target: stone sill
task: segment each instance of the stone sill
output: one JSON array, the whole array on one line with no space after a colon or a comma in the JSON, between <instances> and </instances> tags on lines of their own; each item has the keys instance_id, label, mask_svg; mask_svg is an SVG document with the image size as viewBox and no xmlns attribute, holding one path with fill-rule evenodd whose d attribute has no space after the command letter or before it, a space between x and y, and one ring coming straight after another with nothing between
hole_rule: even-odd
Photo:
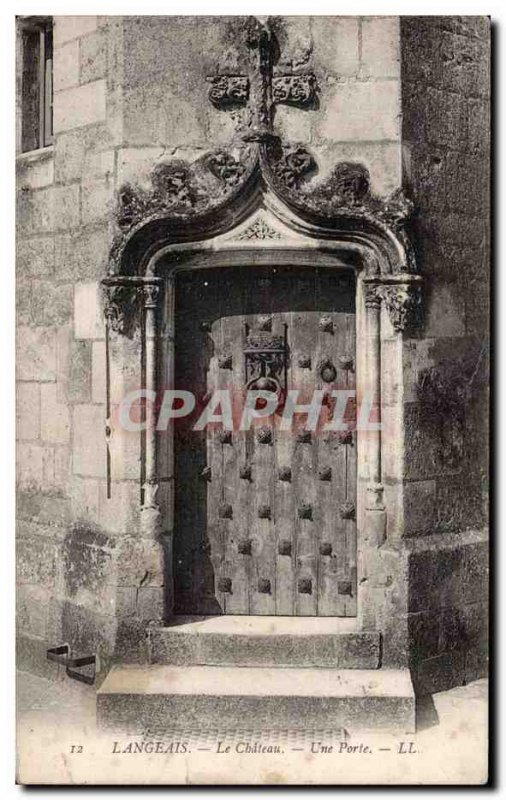
<instances>
[{"instance_id":1,"label":"stone sill","mask_svg":"<svg viewBox=\"0 0 506 800\"><path fill-rule=\"evenodd\" d=\"M16 164L22 166L46 160L52 158L54 154L54 145L51 144L45 147L30 151L25 152L21 152L16 155Z\"/></svg>"}]
</instances>

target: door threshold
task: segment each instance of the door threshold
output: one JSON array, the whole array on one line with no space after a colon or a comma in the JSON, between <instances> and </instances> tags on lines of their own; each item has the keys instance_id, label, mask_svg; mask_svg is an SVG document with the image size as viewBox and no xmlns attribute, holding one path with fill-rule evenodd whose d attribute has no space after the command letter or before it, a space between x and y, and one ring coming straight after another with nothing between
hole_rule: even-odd
<instances>
[{"instance_id":1,"label":"door threshold","mask_svg":"<svg viewBox=\"0 0 506 800\"><path fill-rule=\"evenodd\" d=\"M361 631L360 623L357 617L306 617L230 615L199 616L195 615L177 615L169 619L165 627L178 629L181 633L188 631L208 633L235 634L261 636L284 635L296 634L303 635L325 635L334 634L357 633Z\"/></svg>"}]
</instances>

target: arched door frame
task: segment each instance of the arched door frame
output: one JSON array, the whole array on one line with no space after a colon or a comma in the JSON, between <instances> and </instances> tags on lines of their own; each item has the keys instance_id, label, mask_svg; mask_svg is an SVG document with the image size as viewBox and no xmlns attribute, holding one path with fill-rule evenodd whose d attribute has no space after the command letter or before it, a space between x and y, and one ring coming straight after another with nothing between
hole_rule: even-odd
<instances>
[{"instance_id":1,"label":"arched door frame","mask_svg":"<svg viewBox=\"0 0 506 800\"><path fill-rule=\"evenodd\" d=\"M107 292L106 317L109 325L117 330L124 326L132 296L141 294L142 302L142 339L146 389L156 391L161 384L173 386L175 305L175 276L179 271L264 263L355 270L356 282L357 401L365 389L372 391L383 429L357 433L357 507L358 627L377 627L378 605L368 601L382 583L380 550L394 545L402 530L402 487L403 437L399 411L401 406L403 330L413 322L413 315L420 303L420 277L409 269L404 237L398 238L379 220L361 218L361 224L320 224L296 214L264 186L217 221L215 214L207 222L201 219L199 226L166 223L163 230L150 219L138 225L121 244L120 270L103 281ZM162 537L166 561L165 574L172 575L172 544L174 533L174 449L172 431L164 435L165 446L156 430L155 408L148 402L142 471L144 480L141 514L142 535L154 542ZM135 263L128 247L139 233L144 237L141 248L135 241ZM387 342L394 357L385 365L381 356ZM170 617L172 590L168 586L166 615ZM385 426L385 397L388 401L389 419ZM164 481L160 481L160 465L163 460Z\"/></svg>"}]
</instances>

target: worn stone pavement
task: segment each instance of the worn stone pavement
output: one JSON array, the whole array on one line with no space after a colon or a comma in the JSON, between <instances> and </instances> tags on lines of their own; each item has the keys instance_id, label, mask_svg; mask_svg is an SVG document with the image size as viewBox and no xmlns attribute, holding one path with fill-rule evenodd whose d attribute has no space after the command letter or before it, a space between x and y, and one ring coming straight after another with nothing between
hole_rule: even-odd
<instances>
[{"instance_id":1,"label":"worn stone pavement","mask_svg":"<svg viewBox=\"0 0 506 800\"><path fill-rule=\"evenodd\" d=\"M98 733L95 723L95 689L70 680L62 673L53 681L19 672L17 687L18 717L18 783L109 784L372 784L479 784L487 781L487 680L481 680L418 701L416 735L351 734L347 737L338 731L311 731L302 729L289 731L229 730L210 730L196 723L191 730L146 731L143 737ZM245 751L268 747L267 754Z\"/></svg>"}]
</instances>

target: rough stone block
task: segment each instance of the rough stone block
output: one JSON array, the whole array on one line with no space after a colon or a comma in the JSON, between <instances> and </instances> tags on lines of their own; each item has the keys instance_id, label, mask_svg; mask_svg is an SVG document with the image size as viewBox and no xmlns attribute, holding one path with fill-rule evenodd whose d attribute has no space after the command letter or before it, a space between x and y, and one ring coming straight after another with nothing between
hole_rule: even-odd
<instances>
[{"instance_id":1,"label":"rough stone block","mask_svg":"<svg viewBox=\"0 0 506 800\"><path fill-rule=\"evenodd\" d=\"M122 587L115 587L115 613L118 618L125 617L134 617L136 610L136 604L138 591L136 587Z\"/></svg>"},{"instance_id":2,"label":"rough stone block","mask_svg":"<svg viewBox=\"0 0 506 800\"><path fill-rule=\"evenodd\" d=\"M118 414L117 409L113 409L111 414L112 420L112 433L109 444L111 459L111 467L112 477L114 481L119 481L133 479L138 479L140 474L141 459L140 438L139 433L125 430L117 423Z\"/></svg>"},{"instance_id":3,"label":"rough stone block","mask_svg":"<svg viewBox=\"0 0 506 800\"><path fill-rule=\"evenodd\" d=\"M163 587L146 587L142 586L137 590L136 607L136 616L146 624L150 621L161 621L164 617L164 591Z\"/></svg>"},{"instance_id":4,"label":"rough stone block","mask_svg":"<svg viewBox=\"0 0 506 800\"><path fill-rule=\"evenodd\" d=\"M32 282L19 279L16 285L16 323L19 325L28 325L32 324Z\"/></svg>"},{"instance_id":5,"label":"rough stone block","mask_svg":"<svg viewBox=\"0 0 506 800\"><path fill-rule=\"evenodd\" d=\"M111 217L114 203L114 182L111 175L101 179L87 180L82 182L81 189L81 207L82 221L84 225L98 222L106 218Z\"/></svg>"},{"instance_id":6,"label":"rough stone block","mask_svg":"<svg viewBox=\"0 0 506 800\"><path fill-rule=\"evenodd\" d=\"M116 553L117 585L122 586L133 586L138 587L142 586L159 587L164 586L164 561L162 548L159 543L139 539L138 533L130 536L125 536L118 539Z\"/></svg>"},{"instance_id":7,"label":"rough stone block","mask_svg":"<svg viewBox=\"0 0 506 800\"><path fill-rule=\"evenodd\" d=\"M440 420L432 415L419 401L415 403L406 403L404 409L404 427L405 435L404 450L405 454L403 467L405 480L416 481L428 479L441 475L459 474L461 465L456 463L453 468L445 461L445 452L442 448L442 441L440 427Z\"/></svg>"},{"instance_id":8,"label":"rough stone block","mask_svg":"<svg viewBox=\"0 0 506 800\"><path fill-rule=\"evenodd\" d=\"M18 191L24 191L27 189L39 189L52 185L54 178L54 159L51 153L45 153L37 158L35 157L28 158L18 157L16 163L16 178Z\"/></svg>"},{"instance_id":9,"label":"rough stone block","mask_svg":"<svg viewBox=\"0 0 506 800\"><path fill-rule=\"evenodd\" d=\"M57 352L58 374L58 402L73 403L78 402L83 403L91 400L91 343L86 340L73 340L71 330L68 326L58 331L58 348Z\"/></svg>"},{"instance_id":10,"label":"rough stone block","mask_svg":"<svg viewBox=\"0 0 506 800\"><path fill-rule=\"evenodd\" d=\"M16 511L19 520L24 520L43 527L58 528L65 529L70 521L70 504L68 498L50 493L18 491L16 497Z\"/></svg>"},{"instance_id":11,"label":"rough stone block","mask_svg":"<svg viewBox=\"0 0 506 800\"><path fill-rule=\"evenodd\" d=\"M105 342L101 341L96 341L92 343L92 401L95 403L105 403L106 399L106 363Z\"/></svg>"},{"instance_id":12,"label":"rough stone block","mask_svg":"<svg viewBox=\"0 0 506 800\"><path fill-rule=\"evenodd\" d=\"M468 215L476 214L482 217L486 217L489 204L490 189L489 180L489 166L488 157L451 152L446 154L446 187L448 207L455 211L460 211Z\"/></svg>"},{"instance_id":13,"label":"rough stone block","mask_svg":"<svg viewBox=\"0 0 506 800\"><path fill-rule=\"evenodd\" d=\"M18 670L28 672L35 675L40 675L48 680L55 681L62 678L61 667L54 663L47 660L46 652L49 645L47 641L38 637L19 634L16 638L16 666ZM50 645L54 645L61 641L61 636L57 640L53 639Z\"/></svg>"},{"instance_id":14,"label":"rough stone block","mask_svg":"<svg viewBox=\"0 0 506 800\"><path fill-rule=\"evenodd\" d=\"M329 74L338 77L356 75L359 70L359 18L348 17L314 16L310 18L313 41L313 56L315 64L325 75Z\"/></svg>"},{"instance_id":15,"label":"rough stone block","mask_svg":"<svg viewBox=\"0 0 506 800\"><path fill-rule=\"evenodd\" d=\"M114 563L113 556L114 542L110 538L86 525L76 524L67 534L62 544L62 560L64 587L64 596L74 603L108 616L115 613Z\"/></svg>"},{"instance_id":16,"label":"rough stone block","mask_svg":"<svg viewBox=\"0 0 506 800\"><path fill-rule=\"evenodd\" d=\"M428 337L438 338L449 337L460 337L465 335L465 304L461 289L458 285L447 285L440 282L432 285L427 305L425 330Z\"/></svg>"},{"instance_id":17,"label":"rough stone block","mask_svg":"<svg viewBox=\"0 0 506 800\"><path fill-rule=\"evenodd\" d=\"M278 35L283 43L280 52L278 63L279 71L291 70L295 67L308 63L312 55L314 39L311 29L311 18L306 16L301 15L299 16L287 16L278 22L279 26Z\"/></svg>"},{"instance_id":18,"label":"rough stone block","mask_svg":"<svg viewBox=\"0 0 506 800\"><path fill-rule=\"evenodd\" d=\"M114 170L114 152L111 148L113 144L105 124L96 124L59 134L56 138L54 148L54 169L56 182L63 183L113 174Z\"/></svg>"},{"instance_id":19,"label":"rough stone block","mask_svg":"<svg viewBox=\"0 0 506 800\"><path fill-rule=\"evenodd\" d=\"M400 26L398 17L371 17L361 19L361 59L360 66L362 75L367 77L400 78Z\"/></svg>"},{"instance_id":20,"label":"rough stone block","mask_svg":"<svg viewBox=\"0 0 506 800\"><path fill-rule=\"evenodd\" d=\"M102 29L79 40L79 73L80 83L85 83L105 77L107 62L107 42L105 33Z\"/></svg>"},{"instance_id":21,"label":"rough stone block","mask_svg":"<svg viewBox=\"0 0 506 800\"><path fill-rule=\"evenodd\" d=\"M462 585L462 575L464 556L462 547L448 548L434 546L424 551L412 553L409 559L408 583L409 589L409 611L414 612L431 610L436 611L443 607L455 604L455 593Z\"/></svg>"},{"instance_id":22,"label":"rough stone block","mask_svg":"<svg viewBox=\"0 0 506 800\"><path fill-rule=\"evenodd\" d=\"M22 633L33 636L42 638L46 636L47 628L48 606L50 601L51 595L46 588L38 586L26 585L22 584L17 587L16 594L16 619L17 629Z\"/></svg>"},{"instance_id":23,"label":"rough stone block","mask_svg":"<svg viewBox=\"0 0 506 800\"><path fill-rule=\"evenodd\" d=\"M70 438L70 421L68 405L58 402L56 384L53 383L41 384L40 390L41 392L41 437L43 441L55 444L64 444L68 442Z\"/></svg>"},{"instance_id":24,"label":"rough stone block","mask_svg":"<svg viewBox=\"0 0 506 800\"><path fill-rule=\"evenodd\" d=\"M69 483L71 472L71 450L67 447L60 447L55 448L54 455L54 486L56 490L64 493L68 492Z\"/></svg>"},{"instance_id":25,"label":"rough stone block","mask_svg":"<svg viewBox=\"0 0 506 800\"><path fill-rule=\"evenodd\" d=\"M17 337L17 379L24 381L56 381L56 333L54 329L41 327L33 328L23 326L18 328Z\"/></svg>"},{"instance_id":26,"label":"rough stone block","mask_svg":"<svg viewBox=\"0 0 506 800\"><path fill-rule=\"evenodd\" d=\"M304 632L298 632L291 619L269 618L254 618L245 623L238 624L238 619L209 618L205 620L179 620L177 625L150 629L150 663L163 663L177 665L197 665L295 667L319 667L345 669L365 668L376 669L380 664L380 639L378 633L366 632L335 633L335 623L332 627L322 618L312 620L313 624Z\"/></svg>"},{"instance_id":27,"label":"rough stone block","mask_svg":"<svg viewBox=\"0 0 506 800\"><path fill-rule=\"evenodd\" d=\"M131 148L122 148L118 150L117 161L117 179L118 185L129 182L149 186L149 181L148 177L155 164L166 157L166 150L162 147L153 147Z\"/></svg>"},{"instance_id":28,"label":"rough stone block","mask_svg":"<svg viewBox=\"0 0 506 800\"><path fill-rule=\"evenodd\" d=\"M53 280L37 279L31 282L30 303L30 324L36 326L59 326L66 323L71 319L73 308L73 287L69 284L56 284Z\"/></svg>"},{"instance_id":29,"label":"rough stone block","mask_svg":"<svg viewBox=\"0 0 506 800\"><path fill-rule=\"evenodd\" d=\"M326 85L322 90L321 104L322 110L315 124L315 135L321 139L335 141L386 140L397 141L400 137L400 84L396 81L384 81L349 83Z\"/></svg>"},{"instance_id":30,"label":"rough stone block","mask_svg":"<svg viewBox=\"0 0 506 800\"><path fill-rule=\"evenodd\" d=\"M77 185L70 185L66 186L58 186L53 188L54 224L54 230L63 230L77 227L80 223L80 187Z\"/></svg>"},{"instance_id":31,"label":"rough stone block","mask_svg":"<svg viewBox=\"0 0 506 800\"><path fill-rule=\"evenodd\" d=\"M75 289L74 304L74 330L76 339L103 339L105 331L103 311L101 301L100 288L95 281L91 283L83 283L76 285Z\"/></svg>"},{"instance_id":32,"label":"rough stone block","mask_svg":"<svg viewBox=\"0 0 506 800\"><path fill-rule=\"evenodd\" d=\"M428 369L435 364L432 352L434 340L428 339L423 340L405 340L403 344L403 385L404 402L410 403L418 401L418 385L421 372Z\"/></svg>"},{"instance_id":33,"label":"rough stone block","mask_svg":"<svg viewBox=\"0 0 506 800\"><path fill-rule=\"evenodd\" d=\"M17 231L19 235L26 236L38 233L48 233L53 230L54 220L53 195L53 187L48 187L34 191L30 190L20 191L17 195L17 204L16 217Z\"/></svg>"},{"instance_id":34,"label":"rough stone block","mask_svg":"<svg viewBox=\"0 0 506 800\"><path fill-rule=\"evenodd\" d=\"M99 488L100 484L99 480L82 478L73 474L69 486L69 493L71 498L72 518L76 523L91 524L98 525L99 519Z\"/></svg>"},{"instance_id":35,"label":"rough stone block","mask_svg":"<svg viewBox=\"0 0 506 800\"><path fill-rule=\"evenodd\" d=\"M22 490L38 490L46 491L54 489L54 448L25 443L19 443L17 449L17 463L16 461L19 488Z\"/></svg>"},{"instance_id":36,"label":"rough stone block","mask_svg":"<svg viewBox=\"0 0 506 800\"><path fill-rule=\"evenodd\" d=\"M440 614L436 611L425 611L421 612L408 614L408 627L409 643L410 663L419 662L423 660L437 656L440 651L439 642L439 620Z\"/></svg>"},{"instance_id":37,"label":"rough stone block","mask_svg":"<svg viewBox=\"0 0 506 800\"><path fill-rule=\"evenodd\" d=\"M100 684L100 677L107 668L110 659L115 650L116 636L118 623L115 617L98 613L91 609L67 601L62 603L62 639L70 644L72 652L78 655L87 655L96 654L98 658L98 679L96 683Z\"/></svg>"},{"instance_id":38,"label":"rough stone block","mask_svg":"<svg viewBox=\"0 0 506 800\"><path fill-rule=\"evenodd\" d=\"M57 92L79 84L79 43L76 39L59 47L55 47L53 62L53 71L54 91Z\"/></svg>"},{"instance_id":39,"label":"rough stone block","mask_svg":"<svg viewBox=\"0 0 506 800\"><path fill-rule=\"evenodd\" d=\"M71 15L67 16L54 16L54 37L55 47L59 47L65 42L95 31L97 27L97 17L92 15L80 16Z\"/></svg>"},{"instance_id":40,"label":"rough stone block","mask_svg":"<svg viewBox=\"0 0 506 800\"><path fill-rule=\"evenodd\" d=\"M57 557L57 547L55 543L43 537L20 537L17 542L17 579L19 584L31 584L51 590L55 587L57 575L56 561Z\"/></svg>"},{"instance_id":41,"label":"rough stone block","mask_svg":"<svg viewBox=\"0 0 506 800\"><path fill-rule=\"evenodd\" d=\"M73 415L73 473L85 477L96 477L101 478L105 477L106 454L105 443L105 409L101 406L79 404L74 406Z\"/></svg>"},{"instance_id":42,"label":"rough stone block","mask_svg":"<svg viewBox=\"0 0 506 800\"><path fill-rule=\"evenodd\" d=\"M467 135L467 109L465 99L460 95L443 91L432 87L420 90L420 96L416 99L420 104L420 112L423 116L426 142L445 147L461 147L465 143Z\"/></svg>"},{"instance_id":43,"label":"rough stone block","mask_svg":"<svg viewBox=\"0 0 506 800\"><path fill-rule=\"evenodd\" d=\"M125 89L123 101L124 116L123 120L124 140L130 145L165 145L169 147L188 146L207 146L207 130L206 123L208 110L207 87L204 80L201 87L196 87L196 91L189 96L187 86L184 91L179 87L178 93L170 91L165 84L151 84L147 79L145 84Z\"/></svg>"},{"instance_id":44,"label":"rough stone block","mask_svg":"<svg viewBox=\"0 0 506 800\"><path fill-rule=\"evenodd\" d=\"M102 527L114 533L123 534L132 534L139 530L140 489L138 479L129 481L114 481L111 487L111 497L107 497L106 484L102 483L99 488L99 520Z\"/></svg>"},{"instance_id":45,"label":"rough stone block","mask_svg":"<svg viewBox=\"0 0 506 800\"><path fill-rule=\"evenodd\" d=\"M377 729L413 732L415 723L415 698L408 671L387 670L347 670L250 668L142 666L132 666L112 668L97 694L97 714L99 727L143 731L147 729L163 729L169 715L183 726L199 720L209 725L241 725L246 717L249 724L276 728L298 725L303 718L307 726L345 728L350 731Z\"/></svg>"},{"instance_id":46,"label":"rough stone block","mask_svg":"<svg viewBox=\"0 0 506 800\"><path fill-rule=\"evenodd\" d=\"M54 255L55 245L53 236L38 236L28 239L18 239L16 250L16 271L19 276L31 277L36 276L49 275L53 272L54 266Z\"/></svg>"},{"instance_id":47,"label":"rough stone block","mask_svg":"<svg viewBox=\"0 0 506 800\"><path fill-rule=\"evenodd\" d=\"M448 531L457 531L471 528L480 529L486 522L483 505L484 507L482 488L478 475L468 472L466 476L444 477L436 479L436 494L435 498L436 518L436 529L443 532Z\"/></svg>"},{"instance_id":48,"label":"rough stone block","mask_svg":"<svg viewBox=\"0 0 506 800\"><path fill-rule=\"evenodd\" d=\"M449 653L444 653L432 658L424 660L413 666L411 672L415 691L418 696L444 691L462 684L465 679L465 655L460 649Z\"/></svg>"},{"instance_id":49,"label":"rough stone block","mask_svg":"<svg viewBox=\"0 0 506 800\"><path fill-rule=\"evenodd\" d=\"M17 388L16 411L17 417L16 426L18 439L26 439L31 440L39 438L40 430L40 386L38 383L26 382L17 382Z\"/></svg>"},{"instance_id":50,"label":"rough stone block","mask_svg":"<svg viewBox=\"0 0 506 800\"><path fill-rule=\"evenodd\" d=\"M478 39L461 36L452 32L442 31L440 39L441 68L439 75L442 86L449 90L457 90L466 95L488 96L490 92L489 40L482 41Z\"/></svg>"},{"instance_id":51,"label":"rough stone block","mask_svg":"<svg viewBox=\"0 0 506 800\"><path fill-rule=\"evenodd\" d=\"M402 155L400 143L393 142L388 143L353 142L327 142L319 146L317 154L318 166L318 174L314 179L315 184L326 179L338 163L342 161L360 162L369 169L372 193L385 197L388 196L401 186L402 180Z\"/></svg>"},{"instance_id":52,"label":"rough stone block","mask_svg":"<svg viewBox=\"0 0 506 800\"><path fill-rule=\"evenodd\" d=\"M487 42L490 35L491 25L491 21L490 17L486 16L471 15L467 16L452 15L450 16L443 16L435 18L435 22L443 29L459 34L470 37L475 37Z\"/></svg>"},{"instance_id":53,"label":"rough stone block","mask_svg":"<svg viewBox=\"0 0 506 800\"><path fill-rule=\"evenodd\" d=\"M436 522L436 480L427 480L404 483L403 493L404 499L404 535L409 536L428 534L434 533Z\"/></svg>"},{"instance_id":54,"label":"rough stone block","mask_svg":"<svg viewBox=\"0 0 506 800\"><path fill-rule=\"evenodd\" d=\"M468 123L467 132L467 149L470 153L477 154L488 154L490 142L490 103L485 100L474 98L468 98L466 103L467 107L467 119Z\"/></svg>"},{"instance_id":55,"label":"rough stone block","mask_svg":"<svg viewBox=\"0 0 506 800\"><path fill-rule=\"evenodd\" d=\"M55 97L54 114L54 128L55 134L75 128L104 121L106 117L106 84L104 80L99 80L60 92Z\"/></svg>"},{"instance_id":56,"label":"rough stone block","mask_svg":"<svg viewBox=\"0 0 506 800\"><path fill-rule=\"evenodd\" d=\"M445 150L434 145L426 146L417 142L410 150L410 159L405 159L406 171L406 176L412 183L417 205L423 210L427 209L432 213L445 210L448 206L446 192L447 163L445 159Z\"/></svg>"},{"instance_id":57,"label":"rough stone block","mask_svg":"<svg viewBox=\"0 0 506 800\"><path fill-rule=\"evenodd\" d=\"M102 225L78 229L70 232L57 235L54 242L55 252L54 258L55 266L55 272L60 280L71 281L80 281L97 280L105 274L109 251L111 243L111 238L106 224Z\"/></svg>"},{"instance_id":58,"label":"rough stone block","mask_svg":"<svg viewBox=\"0 0 506 800\"><path fill-rule=\"evenodd\" d=\"M469 603L486 602L488 587L488 544L480 534L470 532L446 537L435 536L427 539L423 549L418 548L409 554L408 563L408 580L409 600L408 607L411 612L434 610L445 608L459 608Z\"/></svg>"}]
</instances>

